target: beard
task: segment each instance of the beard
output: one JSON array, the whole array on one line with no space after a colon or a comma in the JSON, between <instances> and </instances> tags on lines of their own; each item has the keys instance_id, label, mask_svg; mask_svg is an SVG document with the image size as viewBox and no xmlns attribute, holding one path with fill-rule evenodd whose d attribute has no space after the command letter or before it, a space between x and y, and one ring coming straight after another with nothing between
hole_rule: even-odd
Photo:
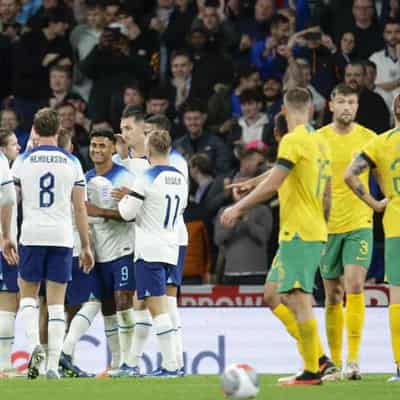
<instances>
[{"instance_id":1,"label":"beard","mask_svg":"<svg viewBox=\"0 0 400 400\"><path fill-rule=\"evenodd\" d=\"M354 122L355 118L355 115L354 117L350 116L343 116L341 115L336 118L339 123L344 126L348 126L352 124Z\"/></svg>"}]
</instances>

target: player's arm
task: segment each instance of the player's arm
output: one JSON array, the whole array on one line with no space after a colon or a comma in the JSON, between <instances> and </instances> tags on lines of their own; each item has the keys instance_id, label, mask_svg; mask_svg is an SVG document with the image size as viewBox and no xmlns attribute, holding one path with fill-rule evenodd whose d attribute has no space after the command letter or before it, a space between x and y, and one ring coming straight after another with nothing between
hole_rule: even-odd
<instances>
[{"instance_id":1,"label":"player's arm","mask_svg":"<svg viewBox=\"0 0 400 400\"><path fill-rule=\"evenodd\" d=\"M144 195L133 190L129 194L124 196L122 200L118 203L118 207L121 217L126 221L134 221L143 203L144 199Z\"/></svg>"},{"instance_id":2,"label":"player's arm","mask_svg":"<svg viewBox=\"0 0 400 400\"><path fill-rule=\"evenodd\" d=\"M116 220L119 221L124 221L124 220L117 209L107 209L98 207L89 202L86 202L87 213L89 217L97 218L110 219Z\"/></svg>"},{"instance_id":3,"label":"player's arm","mask_svg":"<svg viewBox=\"0 0 400 400\"><path fill-rule=\"evenodd\" d=\"M331 180L330 176L327 180L324 192L323 199L323 203L324 217L326 222L328 222L330 215L332 200L332 187Z\"/></svg>"},{"instance_id":4,"label":"player's arm","mask_svg":"<svg viewBox=\"0 0 400 400\"><path fill-rule=\"evenodd\" d=\"M81 251L80 260L85 272L89 272L94 266L94 261L90 245L89 227L88 220L88 216L85 203L86 195L86 189L84 186L80 186L76 185L73 189L72 194L72 201L74 210L75 220L76 225L79 233L81 244Z\"/></svg>"},{"instance_id":5,"label":"player's arm","mask_svg":"<svg viewBox=\"0 0 400 400\"><path fill-rule=\"evenodd\" d=\"M252 190L264 180L270 174L271 170L269 170L262 173L262 174L255 177L239 183L234 183L227 186L227 189L237 189L239 193L241 193L248 192Z\"/></svg>"},{"instance_id":6,"label":"player's arm","mask_svg":"<svg viewBox=\"0 0 400 400\"><path fill-rule=\"evenodd\" d=\"M345 182L358 197L366 204L377 212L383 212L386 206L387 199L380 201L376 200L363 185L359 177L366 170L371 168L375 168L375 163L364 153L362 153L355 158L346 170L344 178Z\"/></svg>"}]
</instances>

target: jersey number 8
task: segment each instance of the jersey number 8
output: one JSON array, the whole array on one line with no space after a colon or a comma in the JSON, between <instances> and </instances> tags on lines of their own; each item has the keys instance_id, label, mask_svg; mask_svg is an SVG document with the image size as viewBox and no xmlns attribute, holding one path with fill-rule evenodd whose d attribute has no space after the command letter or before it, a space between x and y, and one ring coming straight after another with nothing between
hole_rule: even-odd
<instances>
[{"instance_id":1,"label":"jersey number 8","mask_svg":"<svg viewBox=\"0 0 400 400\"><path fill-rule=\"evenodd\" d=\"M55 179L54 175L49 172L40 177L40 185L39 200L40 208L47 208L52 206L54 202L54 195Z\"/></svg>"}]
</instances>

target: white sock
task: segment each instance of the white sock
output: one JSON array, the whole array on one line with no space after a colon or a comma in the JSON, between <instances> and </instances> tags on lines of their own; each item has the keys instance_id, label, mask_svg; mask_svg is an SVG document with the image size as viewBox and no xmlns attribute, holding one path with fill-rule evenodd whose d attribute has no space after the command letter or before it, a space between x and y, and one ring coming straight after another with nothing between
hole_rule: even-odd
<instances>
[{"instance_id":1,"label":"white sock","mask_svg":"<svg viewBox=\"0 0 400 400\"><path fill-rule=\"evenodd\" d=\"M7 311L0 311L0 370L8 369L12 367L11 362L11 356L12 346L14 339L14 329L16 313Z\"/></svg>"},{"instance_id":2,"label":"white sock","mask_svg":"<svg viewBox=\"0 0 400 400\"><path fill-rule=\"evenodd\" d=\"M133 340L134 334L134 312L132 308L125 310L121 311L117 311L117 316L119 331L119 337L121 356L120 364L128 363L132 349Z\"/></svg>"},{"instance_id":3,"label":"white sock","mask_svg":"<svg viewBox=\"0 0 400 400\"><path fill-rule=\"evenodd\" d=\"M176 297L168 296L168 313L170 317L173 328L175 331L174 340L177 358L178 368L180 369L184 367L183 352L182 332L181 321L178 309L177 301Z\"/></svg>"},{"instance_id":4,"label":"white sock","mask_svg":"<svg viewBox=\"0 0 400 400\"><path fill-rule=\"evenodd\" d=\"M131 354L128 360L128 364L131 366L139 366L140 358L142 357L146 341L150 335L151 331L152 323L151 313L147 310L141 311L134 311L135 326L133 344Z\"/></svg>"},{"instance_id":5,"label":"white sock","mask_svg":"<svg viewBox=\"0 0 400 400\"><path fill-rule=\"evenodd\" d=\"M25 297L20 300L20 314L23 324L28 343L29 348L29 352L32 352L35 347L40 344L39 329L39 311L36 299L32 298Z\"/></svg>"},{"instance_id":6,"label":"white sock","mask_svg":"<svg viewBox=\"0 0 400 400\"><path fill-rule=\"evenodd\" d=\"M59 361L60 356L64 340L65 330L65 321L64 304L58 304L56 305L48 305L48 316L49 314L48 323L48 353L47 370L51 370L58 371Z\"/></svg>"},{"instance_id":7,"label":"white sock","mask_svg":"<svg viewBox=\"0 0 400 400\"><path fill-rule=\"evenodd\" d=\"M68 333L65 339L62 351L66 354L72 356L74 352L76 344L78 343L80 339L86 332L91 325L94 319L101 308L101 304L97 302L86 302L81 308L74 317L70 325Z\"/></svg>"},{"instance_id":8,"label":"white sock","mask_svg":"<svg viewBox=\"0 0 400 400\"><path fill-rule=\"evenodd\" d=\"M162 366L169 371L176 371L178 367L177 363L176 352L173 337L175 334L169 315L165 313L161 314L154 318L154 324L157 336L159 343L162 356Z\"/></svg>"},{"instance_id":9,"label":"white sock","mask_svg":"<svg viewBox=\"0 0 400 400\"><path fill-rule=\"evenodd\" d=\"M110 316L104 316L105 334L107 341L108 346L110 350L112 359L111 358L111 363L110 367L113 369L119 367L120 363L120 348L119 337L117 316L115 314Z\"/></svg>"}]
</instances>

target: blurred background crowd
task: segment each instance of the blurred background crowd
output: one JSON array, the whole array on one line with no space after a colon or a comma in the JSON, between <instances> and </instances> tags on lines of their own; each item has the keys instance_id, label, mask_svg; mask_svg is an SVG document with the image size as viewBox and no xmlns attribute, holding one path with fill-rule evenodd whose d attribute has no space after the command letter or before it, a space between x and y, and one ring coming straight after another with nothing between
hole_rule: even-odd
<instances>
[{"instance_id":1,"label":"blurred background crowd","mask_svg":"<svg viewBox=\"0 0 400 400\"><path fill-rule=\"evenodd\" d=\"M59 0L0 0L0 99L1 103L0 124L15 131L22 152L26 146L34 113L43 106L52 106L58 111L63 128L72 132L75 151L85 170L91 168L88 150L90 132L95 129L111 129L117 134L122 109L128 105L142 107L149 116L162 115L169 118L174 147L188 159L191 178L191 197L185 216L190 236L184 278L186 283L262 284L277 247L279 205L276 199L255 208L232 229L223 228L217 219L222 209L239 200L227 186L231 183L247 179L262 173L274 163L277 149L276 134L287 130L285 120L280 113L284 90L294 86L307 87L312 93L315 111L312 122L316 128L330 122L329 97L333 86L343 81L358 91L361 100L356 121L380 134L392 126L391 104L394 96L400 91L400 0ZM374 260L368 278L371 283L383 281L382 231L376 222Z\"/></svg>"}]
</instances>

